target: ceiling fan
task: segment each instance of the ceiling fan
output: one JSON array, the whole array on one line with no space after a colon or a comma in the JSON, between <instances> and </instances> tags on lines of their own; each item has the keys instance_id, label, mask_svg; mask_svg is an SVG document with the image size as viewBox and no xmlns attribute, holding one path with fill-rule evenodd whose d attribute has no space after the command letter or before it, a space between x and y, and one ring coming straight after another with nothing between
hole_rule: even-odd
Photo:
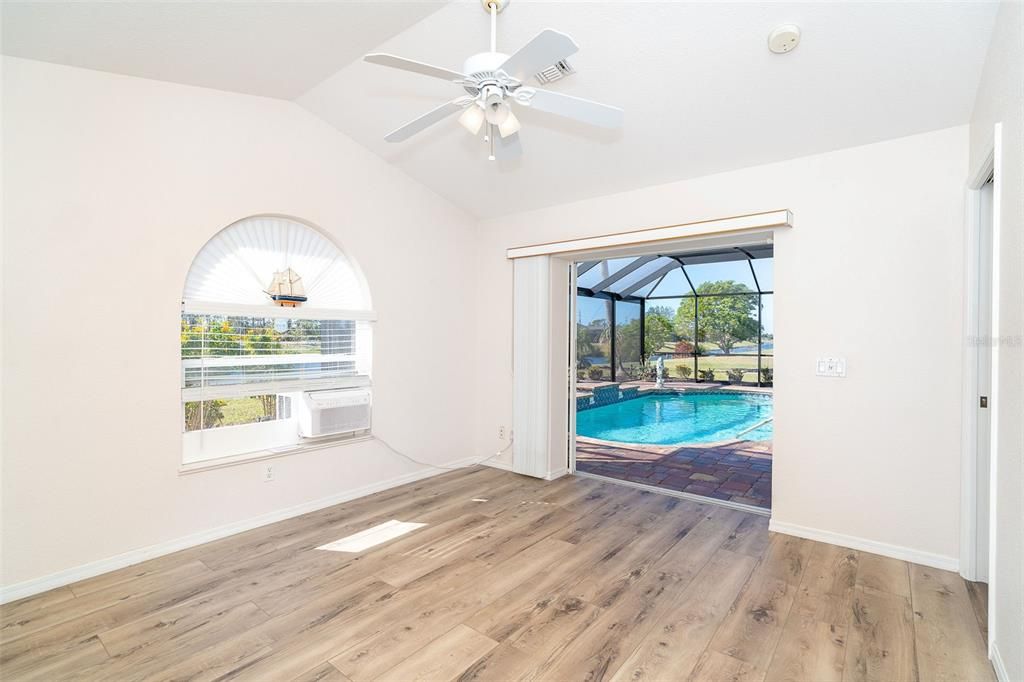
<instances>
[{"instance_id":1,"label":"ceiling fan","mask_svg":"<svg viewBox=\"0 0 1024 682\"><path fill-rule=\"evenodd\" d=\"M512 0L480 0L491 17L490 51L476 54L468 58L460 72L384 53L372 53L364 56L364 61L442 79L463 87L467 94L452 100L407 123L385 136L387 142L401 142L461 110L459 123L473 135L478 135L483 128L483 139L489 146L489 159L512 158L522 153L518 136L521 124L512 110L512 103L602 127L614 128L622 125L624 112L620 108L524 85L532 75L546 83L553 78L543 75L569 70L565 59L578 51L578 46L569 35L550 29L545 29L511 56L496 51L496 15L505 9Z\"/></svg>"}]
</instances>

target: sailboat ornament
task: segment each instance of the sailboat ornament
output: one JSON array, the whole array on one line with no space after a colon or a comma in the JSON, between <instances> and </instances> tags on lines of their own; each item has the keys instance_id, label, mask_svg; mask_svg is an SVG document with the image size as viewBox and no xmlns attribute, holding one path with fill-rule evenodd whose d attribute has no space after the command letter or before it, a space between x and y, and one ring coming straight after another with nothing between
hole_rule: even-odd
<instances>
[{"instance_id":1,"label":"sailboat ornament","mask_svg":"<svg viewBox=\"0 0 1024 682\"><path fill-rule=\"evenodd\" d=\"M308 299L300 276L290 267L282 271L275 272L272 281L265 292L280 306L295 307Z\"/></svg>"}]
</instances>

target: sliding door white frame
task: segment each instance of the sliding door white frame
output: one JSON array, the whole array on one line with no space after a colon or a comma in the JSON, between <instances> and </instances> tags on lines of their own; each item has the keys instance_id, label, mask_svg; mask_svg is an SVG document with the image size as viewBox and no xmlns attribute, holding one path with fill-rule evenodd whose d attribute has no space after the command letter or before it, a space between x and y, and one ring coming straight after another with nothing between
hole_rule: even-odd
<instances>
[{"instance_id":1,"label":"sliding door white frame","mask_svg":"<svg viewBox=\"0 0 1024 682\"><path fill-rule=\"evenodd\" d=\"M997 601L1000 593L994 568L998 565L999 549L997 543L997 503L1000 451L998 435L1002 404L999 379L1000 244L1002 179L1002 125L997 123L994 129L992 149L979 168L973 170L966 189L963 388L960 574L967 580L985 580L989 583L988 626L988 654L992 658L997 626L996 612L1004 606ZM982 343L990 344L986 350L991 354L989 403L989 439L986 477L984 457L979 456L979 357ZM980 250L987 242L991 251L991 272L987 275L980 270ZM991 306L991 317L986 329L979 329L980 305ZM988 301L981 300L983 276L990 285L991 294ZM990 198L982 196L988 177L994 177ZM991 219L983 212L989 209L984 202L991 199ZM991 229L991 235L982 235L982 229Z\"/></svg>"},{"instance_id":2,"label":"sliding door white frame","mask_svg":"<svg viewBox=\"0 0 1024 682\"><path fill-rule=\"evenodd\" d=\"M993 207L998 205L1001 190L998 166L1000 161L1001 129L997 124L994 137L994 147L978 169L974 169L966 187L964 329L962 403L962 468L960 573L966 579L974 581L987 579L987 567L994 565L994 545L988 541L994 531L992 511L995 507L998 418L1000 404L997 381L999 348L993 341L998 334L999 228L999 211L992 210L990 219L983 215L983 191L989 177L995 173L991 199ZM992 344L984 350L991 353L991 387L989 397L990 435L987 462L979 458L979 362L982 344ZM991 319L986 329L981 329L982 305L991 309ZM990 273L981 272L981 262L991 261ZM984 287L992 292L986 301L981 300ZM987 497L989 504L980 509L979 500ZM991 251L982 258L981 249L985 247ZM991 286L982 287L983 276ZM982 229L991 231L991 235L982 235ZM979 468L988 471L979 474Z\"/></svg>"},{"instance_id":3,"label":"sliding door white frame","mask_svg":"<svg viewBox=\"0 0 1024 682\"><path fill-rule=\"evenodd\" d=\"M569 317L568 321L569 337L569 344L567 362L567 382L569 398L567 407L568 415L567 443L568 449L568 467L570 473L574 473L576 469L576 399L577 335L577 321L578 317L576 292L577 288L577 269L574 262L569 264L569 280L568 295Z\"/></svg>"}]
</instances>

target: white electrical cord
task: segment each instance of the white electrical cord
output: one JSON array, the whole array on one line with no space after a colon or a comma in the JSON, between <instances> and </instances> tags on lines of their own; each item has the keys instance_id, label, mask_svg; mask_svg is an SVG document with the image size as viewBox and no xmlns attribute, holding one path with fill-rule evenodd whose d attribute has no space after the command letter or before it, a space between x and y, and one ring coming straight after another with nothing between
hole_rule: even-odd
<instances>
[{"instance_id":1,"label":"white electrical cord","mask_svg":"<svg viewBox=\"0 0 1024 682\"><path fill-rule=\"evenodd\" d=\"M418 465L444 470L452 471L479 465L491 460L502 455L512 447L514 440L510 439L508 445L493 455L487 457L478 461L459 466L453 467L441 466L418 460L402 452L395 448L388 442L376 435L372 435L372 437L394 453L403 458Z\"/></svg>"}]
</instances>

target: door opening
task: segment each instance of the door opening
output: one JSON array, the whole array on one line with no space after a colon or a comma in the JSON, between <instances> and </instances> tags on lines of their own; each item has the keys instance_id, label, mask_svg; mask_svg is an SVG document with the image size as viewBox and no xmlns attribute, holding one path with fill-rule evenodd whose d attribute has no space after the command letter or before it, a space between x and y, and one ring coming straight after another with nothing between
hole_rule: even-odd
<instances>
[{"instance_id":1,"label":"door opening","mask_svg":"<svg viewBox=\"0 0 1024 682\"><path fill-rule=\"evenodd\" d=\"M773 244L764 243L645 254L577 262L571 275L571 432L571 465L576 472L763 513L771 508L774 359Z\"/></svg>"}]
</instances>

